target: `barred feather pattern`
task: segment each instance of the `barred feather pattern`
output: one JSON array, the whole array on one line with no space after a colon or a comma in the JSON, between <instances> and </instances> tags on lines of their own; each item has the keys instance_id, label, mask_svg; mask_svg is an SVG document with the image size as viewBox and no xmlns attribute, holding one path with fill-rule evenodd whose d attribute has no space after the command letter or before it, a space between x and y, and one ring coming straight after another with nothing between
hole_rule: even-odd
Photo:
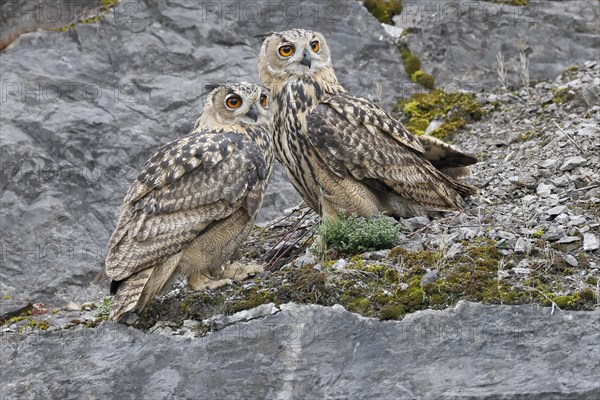
<instances>
[{"instance_id":1,"label":"barred feather pattern","mask_svg":"<svg viewBox=\"0 0 600 400\"><path fill-rule=\"evenodd\" d=\"M263 195L271 175L273 166L273 154L270 134L267 126L253 125L210 130L200 126L192 133L162 146L148 161L125 197L120 217L108 244L108 251L104 271L98 276L112 279L111 289L115 292L111 319L120 319L127 311L140 311L177 275L188 277L200 274L211 276L226 262L247 237L262 205Z\"/></svg>"},{"instance_id":2,"label":"barred feather pattern","mask_svg":"<svg viewBox=\"0 0 600 400\"><path fill-rule=\"evenodd\" d=\"M403 217L461 209L464 198L476 193L476 189L455 179L468 174L468 166L477 162L475 158L432 137L418 137L410 133L402 124L369 100L348 93L338 82L332 67L327 46L321 34L300 29L272 34L264 41L258 63L261 81L270 88L275 105L273 134L275 155L285 168L292 183L309 206L324 217L338 213L355 213L366 217L381 212ZM294 60L284 63L277 54L271 55L282 44L292 45L296 53L304 54L295 65ZM314 67L301 67L312 54ZM315 41L320 41L320 54L313 50ZM315 59L321 64L315 67Z\"/></svg>"}]
</instances>

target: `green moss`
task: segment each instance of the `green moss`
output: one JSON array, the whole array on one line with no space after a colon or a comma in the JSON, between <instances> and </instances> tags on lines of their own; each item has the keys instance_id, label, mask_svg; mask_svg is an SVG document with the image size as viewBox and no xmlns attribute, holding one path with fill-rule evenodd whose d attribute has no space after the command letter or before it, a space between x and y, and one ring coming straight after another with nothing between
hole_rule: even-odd
<instances>
[{"instance_id":1,"label":"green moss","mask_svg":"<svg viewBox=\"0 0 600 400\"><path fill-rule=\"evenodd\" d=\"M389 248L393 246L396 242L401 229L400 225L388 217L380 216L369 219L362 218L355 215L347 216L340 216L336 220L323 222L319 232L327 244L344 253L352 254Z\"/></svg>"},{"instance_id":2,"label":"green moss","mask_svg":"<svg viewBox=\"0 0 600 400\"><path fill-rule=\"evenodd\" d=\"M412 252L400 247L392 248L387 259L369 260L360 255L349 257L346 268L338 269L331 268L333 262L323 262L318 270L312 266L288 267L261 277L254 278L249 285L233 285L206 292L182 294L175 298L153 303L145 316L141 317L139 327L149 328L159 321L170 321L176 324L188 319L201 321L217 314L227 315L271 302L278 304L290 302L329 306L340 304L350 311L366 316L388 320L402 318L408 313L426 309L441 309L452 306L461 300L477 301L487 304L518 304L531 303L547 305L557 304L561 309L591 309L597 302L595 286L571 293L556 276L567 268L556 264L531 265L531 273L526 280L511 277L500 279L498 272L506 263L518 263L518 259L505 260L493 241L484 237L477 237L470 241L462 241L464 250L458 258L446 259L441 251L422 251ZM438 278L422 285L423 278L428 270L436 270ZM214 328L202 325L198 330L197 334L205 334ZM586 285L594 285L595 279L586 279Z\"/></svg>"},{"instance_id":3,"label":"green moss","mask_svg":"<svg viewBox=\"0 0 600 400\"><path fill-rule=\"evenodd\" d=\"M435 85L435 80L433 76L428 74L421 70L421 60L415 55L411 53L408 47L404 44L399 44L399 47L403 61L404 67L406 74L410 77L413 82L417 83L427 89L433 89Z\"/></svg>"},{"instance_id":4,"label":"green moss","mask_svg":"<svg viewBox=\"0 0 600 400\"><path fill-rule=\"evenodd\" d=\"M383 23L392 24L392 19L395 15L399 15L402 10L402 4L401 0L364 0L364 4L368 11L378 20Z\"/></svg>"},{"instance_id":5,"label":"green moss","mask_svg":"<svg viewBox=\"0 0 600 400\"><path fill-rule=\"evenodd\" d=\"M598 280L597 278L592 276L588 276L587 278L586 276L585 283L586 283L590 285L595 286L598 284Z\"/></svg>"},{"instance_id":6,"label":"green moss","mask_svg":"<svg viewBox=\"0 0 600 400\"><path fill-rule=\"evenodd\" d=\"M528 130L522 133L518 136L518 140L522 142L526 141L530 139L534 132L532 130Z\"/></svg>"},{"instance_id":7,"label":"green moss","mask_svg":"<svg viewBox=\"0 0 600 400\"><path fill-rule=\"evenodd\" d=\"M572 101L576 96L575 92L573 90L566 88L558 88L553 91L553 97L551 101L553 103L559 104L563 104L567 102Z\"/></svg>"},{"instance_id":8,"label":"green moss","mask_svg":"<svg viewBox=\"0 0 600 400\"><path fill-rule=\"evenodd\" d=\"M273 295L267 291L263 291L259 292L255 291L251 291L247 298L241 300L235 301L231 303L226 306L226 314L232 314L241 311L250 309L258 306L263 304L267 304L271 302L275 299Z\"/></svg>"},{"instance_id":9,"label":"green moss","mask_svg":"<svg viewBox=\"0 0 600 400\"><path fill-rule=\"evenodd\" d=\"M355 298L346 302L345 307L350 311L358 313L364 315L368 315L369 311L371 307L371 304L369 300L365 298Z\"/></svg>"},{"instance_id":10,"label":"green moss","mask_svg":"<svg viewBox=\"0 0 600 400\"><path fill-rule=\"evenodd\" d=\"M2 325L11 325L27 319L28 319L31 314L29 313L30 314L25 314L18 316L11 317L4 321Z\"/></svg>"},{"instance_id":11,"label":"green moss","mask_svg":"<svg viewBox=\"0 0 600 400\"><path fill-rule=\"evenodd\" d=\"M397 320L402 318L406 313L405 308L401 305L384 305L380 310L380 318L383 320Z\"/></svg>"},{"instance_id":12,"label":"green moss","mask_svg":"<svg viewBox=\"0 0 600 400\"><path fill-rule=\"evenodd\" d=\"M406 56L404 58L403 56L404 62L404 67L405 71L408 76L411 76L421 69L421 63L420 59L416 56L408 52Z\"/></svg>"},{"instance_id":13,"label":"green moss","mask_svg":"<svg viewBox=\"0 0 600 400\"><path fill-rule=\"evenodd\" d=\"M435 84L435 80L433 76L424 72L420 70L414 73L411 77L412 81L416 83L417 83L423 87L430 90L434 89Z\"/></svg>"},{"instance_id":14,"label":"green moss","mask_svg":"<svg viewBox=\"0 0 600 400\"><path fill-rule=\"evenodd\" d=\"M52 32L53 31L65 32L71 29L80 24L89 24L94 23L99 21L113 8L119 3L119 0L102 0L101 6L96 9L96 15L91 17L82 18L65 26L56 28L51 28Z\"/></svg>"},{"instance_id":15,"label":"green moss","mask_svg":"<svg viewBox=\"0 0 600 400\"><path fill-rule=\"evenodd\" d=\"M23 315L11 318L4 322L7 325L18 324L19 325L18 330L21 333L28 329L35 330L45 331L45 330L49 329L49 322L45 320L41 320L41 321L31 317L29 313L29 315ZM25 324L19 324L21 321L27 321Z\"/></svg>"},{"instance_id":16,"label":"green moss","mask_svg":"<svg viewBox=\"0 0 600 400\"><path fill-rule=\"evenodd\" d=\"M494 3L510 5L515 6L528 6L529 2L529 0L486 0Z\"/></svg>"},{"instance_id":17,"label":"green moss","mask_svg":"<svg viewBox=\"0 0 600 400\"><path fill-rule=\"evenodd\" d=\"M540 227L533 232L532 236L535 238L541 238L544 234L544 229Z\"/></svg>"},{"instance_id":18,"label":"green moss","mask_svg":"<svg viewBox=\"0 0 600 400\"><path fill-rule=\"evenodd\" d=\"M415 93L409 99L399 102L394 109L402 111L406 119L405 124L411 132L418 135L422 135L433 120L441 117L445 119L444 123L430 134L439 138L443 138L472 121L480 120L485 115L485 111L481 107L474 95L466 93L447 93L440 90L434 90L428 93Z\"/></svg>"},{"instance_id":19,"label":"green moss","mask_svg":"<svg viewBox=\"0 0 600 400\"><path fill-rule=\"evenodd\" d=\"M586 289L582 289L579 293L579 299L582 303L590 305L594 305L596 302L596 295L594 291L588 288L584 288Z\"/></svg>"},{"instance_id":20,"label":"green moss","mask_svg":"<svg viewBox=\"0 0 600 400\"><path fill-rule=\"evenodd\" d=\"M291 301L301 303L308 303L326 305L331 305L331 299L335 296L333 292L334 288L327 284L327 276L322 272L316 270L310 266L304 266L299 269L289 272L286 276L287 283L278 288L276 302L287 302Z\"/></svg>"}]
</instances>

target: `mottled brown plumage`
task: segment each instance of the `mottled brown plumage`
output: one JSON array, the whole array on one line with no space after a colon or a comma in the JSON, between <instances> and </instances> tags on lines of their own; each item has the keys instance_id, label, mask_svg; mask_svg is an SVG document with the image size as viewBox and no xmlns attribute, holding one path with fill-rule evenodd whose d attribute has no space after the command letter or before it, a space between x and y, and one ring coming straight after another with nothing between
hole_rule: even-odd
<instances>
[{"instance_id":1,"label":"mottled brown plumage","mask_svg":"<svg viewBox=\"0 0 600 400\"><path fill-rule=\"evenodd\" d=\"M262 203L263 195L272 171L272 151L269 133L271 118L267 109L267 90L254 84L239 83L219 86L212 91L194 129L189 135L164 145L147 163L125 197L121 215L109 243L105 268L100 277L112 278L111 290L115 295L110 318L117 319L128 311L140 311L177 275L187 278L188 287L197 291L212 280L231 278L242 272L224 265L249 234Z\"/></svg>"},{"instance_id":2,"label":"mottled brown plumage","mask_svg":"<svg viewBox=\"0 0 600 400\"><path fill-rule=\"evenodd\" d=\"M468 165L475 163L476 159L447 144L428 136L417 137L406 130L404 126L370 101L350 94L339 84L335 75L326 41L321 34L299 29L269 35L264 41L258 61L261 82L270 89L273 100L274 126L273 131L275 155L285 167L291 181L304 199L313 209L326 218L334 218L338 213L359 215L369 217L381 212L400 217L428 214L432 212L456 210L462 207L464 197L475 193L475 189L460 182L454 178L468 174Z\"/></svg>"}]
</instances>

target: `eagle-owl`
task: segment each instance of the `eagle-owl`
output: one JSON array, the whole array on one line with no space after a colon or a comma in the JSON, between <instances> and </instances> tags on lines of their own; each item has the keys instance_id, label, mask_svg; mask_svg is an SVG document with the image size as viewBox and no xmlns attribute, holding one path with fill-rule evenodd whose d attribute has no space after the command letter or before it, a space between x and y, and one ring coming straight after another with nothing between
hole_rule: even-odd
<instances>
[{"instance_id":1,"label":"eagle-owl","mask_svg":"<svg viewBox=\"0 0 600 400\"><path fill-rule=\"evenodd\" d=\"M288 176L307 204L324 218L335 218L337 214L354 214L369 217L381 212L397 217L406 217L460 209L464 198L476 192L475 188L466 185L454 179L469 173L467 166L478 161L473 157L462 153L458 149L430 136L416 136L407 131L404 126L379 107L366 99L349 94L338 82L332 65L331 54L324 37L319 33L298 29L267 35L257 61L261 82L271 90L274 120L273 133L275 155L287 170Z\"/></svg>"},{"instance_id":2,"label":"eagle-owl","mask_svg":"<svg viewBox=\"0 0 600 400\"><path fill-rule=\"evenodd\" d=\"M110 317L118 320L126 311L141 311L156 294L176 276L186 277L188 287L193 290L202 289L211 279L234 278L235 274L254 272L234 270L232 266L222 267L247 237L262 205L263 195L272 171L273 155L269 131L272 118L268 109L268 91L263 87L246 83L214 86L191 134L164 145L148 161L126 195L118 223L109 241L105 267L97 279L111 278L111 293L115 295Z\"/></svg>"}]
</instances>

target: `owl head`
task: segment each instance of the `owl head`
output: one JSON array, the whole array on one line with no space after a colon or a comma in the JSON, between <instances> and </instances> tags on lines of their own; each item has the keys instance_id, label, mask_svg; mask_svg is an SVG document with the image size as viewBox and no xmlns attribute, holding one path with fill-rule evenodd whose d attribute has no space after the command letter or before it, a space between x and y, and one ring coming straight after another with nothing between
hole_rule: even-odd
<instances>
[{"instance_id":1,"label":"owl head","mask_svg":"<svg viewBox=\"0 0 600 400\"><path fill-rule=\"evenodd\" d=\"M298 79L328 75L334 76L330 50L323 35L319 33L302 29L292 30L269 34L264 41L261 50L258 60L258 69L262 83L270 87L278 81L286 81L294 78Z\"/></svg>"},{"instance_id":2,"label":"owl head","mask_svg":"<svg viewBox=\"0 0 600 400\"><path fill-rule=\"evenodd\" d=\"M262 86L250 83L240 82L241 83L221 84L211 84L206 86L210 93L193 130L201 129L214 130L235 130L236 126L244 128L252 126L267 127L271 121L271 117L269 109L269 94L267 89Z\"/></svg>"}]
</instances>

